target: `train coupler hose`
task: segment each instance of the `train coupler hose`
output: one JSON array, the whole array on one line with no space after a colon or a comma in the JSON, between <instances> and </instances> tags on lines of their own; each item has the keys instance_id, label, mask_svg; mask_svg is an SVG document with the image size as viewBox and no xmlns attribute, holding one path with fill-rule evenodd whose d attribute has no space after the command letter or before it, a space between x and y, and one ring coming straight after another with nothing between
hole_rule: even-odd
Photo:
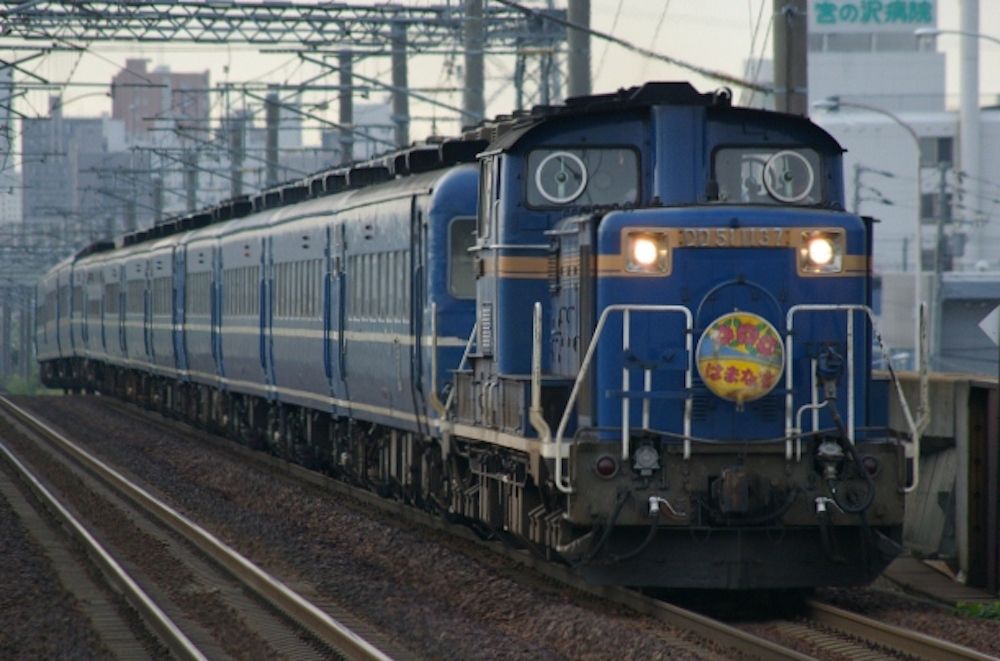
<instances>
[{"instance_id":1,"label":"train coupler hose","mask_svg":"<svg viewBox=\"0 0 1000 661\"><path fill-rule=\"evenodd\" d=\"M839 505L832 499L826 497L820 496L815 498L815 510L822 544L827 560L833 564L844 565L848 564L846 559L835 552L832 541L830 537L829 522L830 515L827 506L832 505L839 509Z\"/></svg>"},{"instance_id":2,"label":"train coupler hose","mask_svg":"<svg viewBox=\"0 0 1000 661\"><path fill-rule=\"evenodd\" d=\"M654 518L659 516L661 512L661 506L665 507L670 516L674 518L684 518L684 513L679 512L671 505L669 501L662 497L653 495L649 497L649 511L650 517Z\"/></svg>"}]
</instances>

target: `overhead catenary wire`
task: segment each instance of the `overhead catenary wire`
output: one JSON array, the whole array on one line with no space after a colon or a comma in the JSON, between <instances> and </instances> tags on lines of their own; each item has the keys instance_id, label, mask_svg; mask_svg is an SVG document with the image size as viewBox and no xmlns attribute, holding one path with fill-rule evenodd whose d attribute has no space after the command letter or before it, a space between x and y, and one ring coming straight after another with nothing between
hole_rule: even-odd
<instances>
[{"instance_id":1,"label":"overhead catenary wire","mask_svg":"<svg viewBox=\"0 0 1000 661\"><path fill-rule=\"evenodd\" d=\"M680 67L714 80L743 88L751 89L768 94L773 93L773 88L732 75L698 66L692 63L685 61L644 48L610 34L579 24L541 12L533 8L527 7L513 0L493 0L508 7L517 9L540 20L547 20L572 29L579 30L599 39L605 40L645 57Z\"/></svg>"}]
</instances>

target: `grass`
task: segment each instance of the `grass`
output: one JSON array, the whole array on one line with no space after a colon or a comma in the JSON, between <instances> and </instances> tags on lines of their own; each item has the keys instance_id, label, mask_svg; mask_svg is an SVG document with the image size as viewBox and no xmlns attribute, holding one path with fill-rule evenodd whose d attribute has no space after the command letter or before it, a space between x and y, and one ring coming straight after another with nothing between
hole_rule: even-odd
<instances>
[{"instance_id":1,"label":"grass","mask_svg":"<svg viewBox=\"0 0 1000 661\"><path fill-rule=\"evenodd\" d=\"M43 386L35 379L28 379L18 376L11 376L3 382L3 388L12 395L31 395L36 394L45 390Z\"/></svg>"},{"instance_id":2,"label":"grass","mask_svg":"<svg viewBox=\"0 0 1000 661\"><path fill-rule=\"evenodd\" d=\"M954 614L963 617L994 620L1000 620L1000 601L996 602L988 603L975 602L977 603L958 602L954 610Z\"/></svg>"}]
</instances>

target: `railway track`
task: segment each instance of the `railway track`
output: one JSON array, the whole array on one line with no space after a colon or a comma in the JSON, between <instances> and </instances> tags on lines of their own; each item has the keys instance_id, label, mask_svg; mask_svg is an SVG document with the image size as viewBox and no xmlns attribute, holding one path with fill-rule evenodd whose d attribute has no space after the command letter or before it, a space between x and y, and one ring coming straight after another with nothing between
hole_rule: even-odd
<instances>
[{"instance_id":1,"label":"railway track","mask_svg":"<svg viewBox=\"0 0 1000 661\"><path fill-rule=\"evenodd\" d=\"M473 541L516 562L519 566L532 568L533 572L518 572L517 581L551 582L562 595L566 585L580 593L636 611L691 634L694 638L710 642L713 649L722 649L721 659L737 654L747 658L772 659L809 659L814 658L879 659L917 658L936 659L988 659L993 657L942 641L887 625L816 602L808 602L804 610L794 620L774 619L748 627L742 624L731 624L626 589L591 586L567 569L533 557L522 550L511 549L496 541L483 541L465 527L447 523L439 517L422 513L395 501L382 499L373 494L258 452L248 450L223 439L192 430L184 425L112 400L105 400L115 411L170 434L181 433L184 437L236 458L239 462L253 464L297 484L310 483L324 492L340 493L385 513L393 520L407 520ZM773 632L765 636L759 632L768 628ZM687 648L698 654L698 644Z\"/></svg>"},{"instance_id":2,"label":"railway track","mask_svg":"<svg viewBox=\"0 0 1000 661\"><path fill-rule=\"evenodd\" d=\"M4 398L0 398L0 413L18 424L30 439L39 439L58 452L49 456L80 478L98 480L113 491L111 498L120 502L122 498L135 505L173 534L178 535L199 550L212 563L199 563L194 572L220 592L235 592L217 587L237 580L240 591L251 593L266 605L263 609L238 596L226 606L237 610L266 639L264 643L279 655L300 658L328 658L331 654L350 659L388 661L392 657L226 545L216 537L50 427L45 422ZM89 531L95 524L86 521L50 489L43 483L52 478L52 462L43 460L47 466L43 476L8 447L10 439L1 446L5 458L44 505L57 516L85 548L88 555L104 575L125 597L156 637L175 657L185 659L205 659L219 656L225 647L193 641L176 615L169 615L141 584L143 579L126 570L110 549ZM205 578L213 564L226 575L220 579ZM84 469L67 468L67 459ZM105 491L103 486L88 487L95 493Z\"/></svg>"},{"instance_id":3,"label":"railway track","mask_svg":"<svg viewBox=\"0 0 1000 661\"><path fill-rule=\"evenodd\" d=\"M806 601L807 615L811 621L823 627L840 632L856 640L865 641L872 650L891 650L901 655L932 661L987 661L997 658L943 640L883 623L848 611L815 601Z\"/></svg>"}]
</instances>

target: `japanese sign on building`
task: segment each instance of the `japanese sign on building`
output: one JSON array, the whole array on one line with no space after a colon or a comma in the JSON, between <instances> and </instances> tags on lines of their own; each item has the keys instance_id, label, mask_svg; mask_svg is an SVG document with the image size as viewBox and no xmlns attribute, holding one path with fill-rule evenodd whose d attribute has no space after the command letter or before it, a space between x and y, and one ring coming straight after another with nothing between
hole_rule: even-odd
<instances>
[{"instance_id":1,"label":"japanese sign on building","mask_svg":"<svg viewBox=\"0 0 1000 661\"><path fill-rule=\"evenodd\" d=\"M809 32L814 33L831 33L910 32L919 27L936 27L937 11L937 0L811 0L809 7Z\"/></svg>"}]
</instances>

